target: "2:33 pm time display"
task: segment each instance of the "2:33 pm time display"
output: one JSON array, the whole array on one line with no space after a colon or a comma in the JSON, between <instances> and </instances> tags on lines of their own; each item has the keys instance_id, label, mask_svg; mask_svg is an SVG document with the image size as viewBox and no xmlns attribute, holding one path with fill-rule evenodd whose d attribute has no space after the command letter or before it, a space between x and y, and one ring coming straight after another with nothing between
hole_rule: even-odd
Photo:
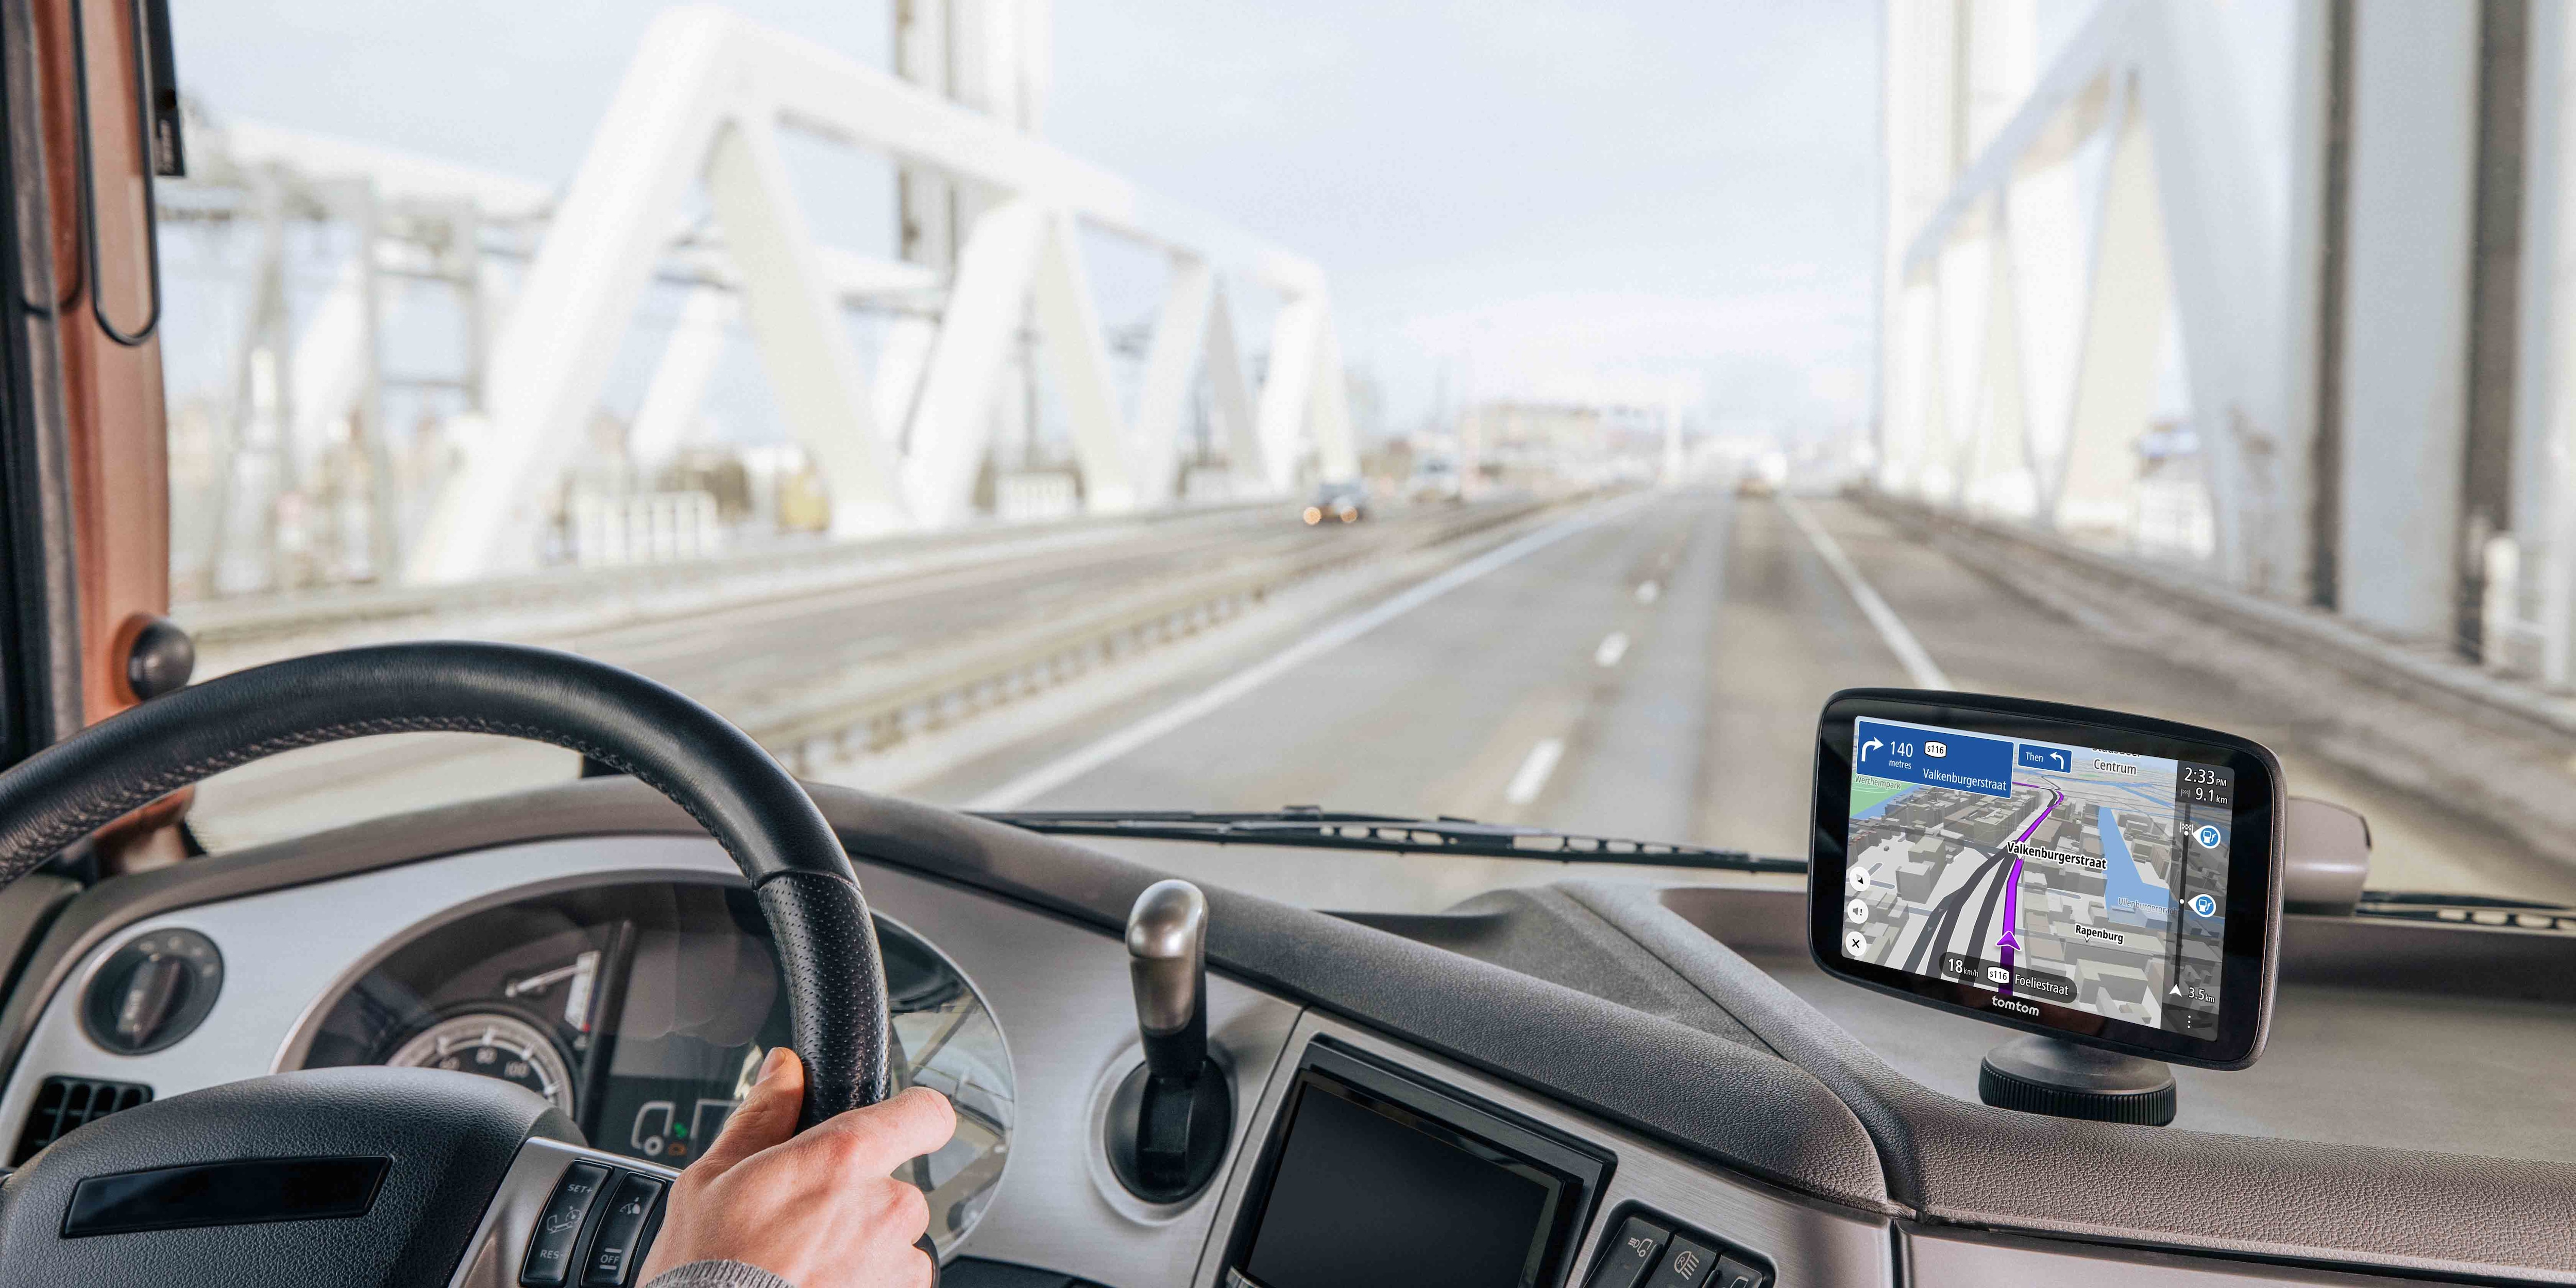
<instances>
[{"instance_id":1,"label":"2:33 pm time display","mask_svg":"<svg viewBox=\"0 0 2576 1288\"><path fill-rule=\"evenodd\" d=\"M2232 774L2226 770L2186 763L2179 766L2177 792L2180 799L2188 803L2218 806L2232 806Z\"/></svg>"}]
</instances>

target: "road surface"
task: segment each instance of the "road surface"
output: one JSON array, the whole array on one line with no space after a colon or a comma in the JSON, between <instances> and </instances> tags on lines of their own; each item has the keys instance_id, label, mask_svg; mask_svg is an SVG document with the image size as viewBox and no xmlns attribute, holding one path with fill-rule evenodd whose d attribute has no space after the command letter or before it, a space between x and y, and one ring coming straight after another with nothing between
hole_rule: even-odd
<instances>
[{"instance_id":1,"label":"road surface","mask_svg":"<svg viewBox=\"0 0 2576 1288\"><path fill-rule=\"evenodd\" d=\"M910 794L948 803L1037 808L1269 809L1289 805L1524 822L1583 832L1805 854L1814 713L1840 687L1909 683L1901 655L1777 500L1704 488L1633 496L1594 507L1518 544L1512 557L1245 686L1227 682L1265 659L1246 655L1180 674L1109 719L1057 729L913 787ZM2529 854L2492 826L2346 775L2302 748L2303 713L2173 659L2138 653L1918 545L1866 511L1832 498L1801 502L1956 687L2124 709L2234 730L2268 742L2281 754L2292 791L2352 805L2368 815L2378 842L2371 885L2576 900L2576 873ZM1245 851L1206 876L1346 906L1425 907L1490 884L1554 880L1558 865ZM1171 725L1142 740L1115 737L1132 722L1159 717Z\"/></svg>"},{"instance_id":2,"label":"road surface","mask_svg":"<svg viewBox=\"0 0 2576 1288\"><path fill-rule=\"evenodd\" d=\"M701 612L670 614L577 631L514 636L518 641L569 650L626 667L688 693L731 719L750 722L806 699L898 681L995 642L1026 636L1109 606L1169 594L1177 586L1279 561L1409 550L1459 525L1518 515L1529 506L1524 499L1465 509L1444 506L1399 509L1364 525L1307 527L1286 506L1233 511L1146 525L955 567L865 577L844 585L728 602ZM577 773L578 757L553 747L466 735L429 734L359 740L289 753L216 777L202 788L191 818L211 847L232 848L396 811L510 791Z\"/></svg>"}]
</instances>

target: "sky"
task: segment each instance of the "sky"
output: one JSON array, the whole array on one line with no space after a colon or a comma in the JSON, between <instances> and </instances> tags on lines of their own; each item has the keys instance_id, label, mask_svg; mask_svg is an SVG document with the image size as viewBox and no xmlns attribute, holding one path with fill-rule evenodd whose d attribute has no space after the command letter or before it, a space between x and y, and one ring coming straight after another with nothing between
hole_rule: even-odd
<instances>
[{"instance_id":1,"label":"sky","mask_svg":"<svg viewBox=\"0 0 2576 1288\"><path fill-rule=\"evenodd\" d=\"M1323 0L1058 0L1045 136L1067 151L1304 254L1329 274L1346 358L1384 388L1387 429L1406 431L1458 400L1648 390L1683 399L1705 418L1828 428L1864 418L1876 292L1878 7L1860 0L1799 3ZM213 113L348 137L553 183L570 177L657 4L586 0L200 0L174 7L182 86ZM830 240L881 253L891 248L885 165L813 144L790 150L814 225ZM876 65L886 64L890 24L883 0L739 0L728 6ZM1150 259L1102 250L1093 267L1107 321L1131 320L1156 294Z\"/></svg>"},{"instance_id":2,"label":"sky","mask_svg":"<svg viewBox=\"0 0 2576 1288\"><path fill-rule=\"evenodd\" d=\"M1559 0L1404 3L1327 0L1211 5L1192 0L1060 0L1048 135L1070 150L1240 222L1322 263L1331 275L1346 348L1385 382L1399 415L1432 399L1444 364L1456 393L1530 396L1597 377L1687 381L1714 406L1752 414L1857 416L1872 332L1876 222L1877 10L1867 3L1581 3Z\"/></svg>"}]
</instances>

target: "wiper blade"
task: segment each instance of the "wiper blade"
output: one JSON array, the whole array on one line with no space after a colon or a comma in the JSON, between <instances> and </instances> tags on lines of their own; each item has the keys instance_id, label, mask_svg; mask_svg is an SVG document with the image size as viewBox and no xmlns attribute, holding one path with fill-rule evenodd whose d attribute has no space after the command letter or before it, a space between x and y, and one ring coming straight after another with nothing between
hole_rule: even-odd
<instances>
[{"instance_id":1,"label":"wiper blade","mask_svg":"<svg viewBox=\"0 0 2576 1288\"><path fill-rule=\"evenodd\" d=\"M2364 903L2474 908L2563 910L2567 905L2483 895L2412 891L2364 890L2360 901Z\"/></svg>"},{"instance_id":2,"label":"wiper blade","mask_svg":"<svg viewBox=\"0 0 2576 1288\"><path fill-rule=\"evenodd\" d=\"M2576 931L2576 908L2543 902L2488 896L2425 892L2366 890L2355 907L2356 916L2444 922L2534 930Z\"/></svg>"},{"instance_id":3,"label":"wiper blade","mask_svg":"<svg viewBox=\"0 0 2576 1288\"><path fill-rule=\"evenodd\" d=\"M1759 873L1804 874L1809 866L1804 859L1754 855L1745 851L1563 833L1545 829L1444 817L1436 819L1293 808L1269 812L1134 811L991 811L977 816L1023 829L1048 834L1495 857L1576 863L1636 864Z\"/></svg>"},{"instance_id":4,"label":"wiper blade","mask_svg":"<svg viewBox=\"0 0 2576 1288\"><path fill-rule=\"evenodd\" d=\"M1146 811L974 811L977 817L1044 834L1463 855L1577 863L1635 864L1761 873L1805 874L1809 866L1806 859L1755 855L1745 851L1582 835L1448 817L1428 819L1293 807L1269 812ZM2576 932L2576 907L2489 896L2407 891L2367 890L2356 905L2356 915Z\"/></svg>"}]
</instances>

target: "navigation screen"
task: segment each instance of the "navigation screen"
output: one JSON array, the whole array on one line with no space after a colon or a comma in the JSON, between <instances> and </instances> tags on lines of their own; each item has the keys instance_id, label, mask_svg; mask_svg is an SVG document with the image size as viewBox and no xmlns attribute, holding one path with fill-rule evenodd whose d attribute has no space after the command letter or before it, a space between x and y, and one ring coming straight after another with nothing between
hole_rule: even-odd
<instances>
[{"instance_id":1,"label":"navigation screen","mask_svg":"<svg viewBox=\"0 0 2576 1288\"><path fill-rule=\"evenodd\" d=\"M1863 717L1855 724L1841 947L1846 958L1985 989L2004 999L2044 1002L2205 1040L2217 1037L2235 779L2232 769L2063 744L1991 736Z\"/></svg>"}]
</instances>

